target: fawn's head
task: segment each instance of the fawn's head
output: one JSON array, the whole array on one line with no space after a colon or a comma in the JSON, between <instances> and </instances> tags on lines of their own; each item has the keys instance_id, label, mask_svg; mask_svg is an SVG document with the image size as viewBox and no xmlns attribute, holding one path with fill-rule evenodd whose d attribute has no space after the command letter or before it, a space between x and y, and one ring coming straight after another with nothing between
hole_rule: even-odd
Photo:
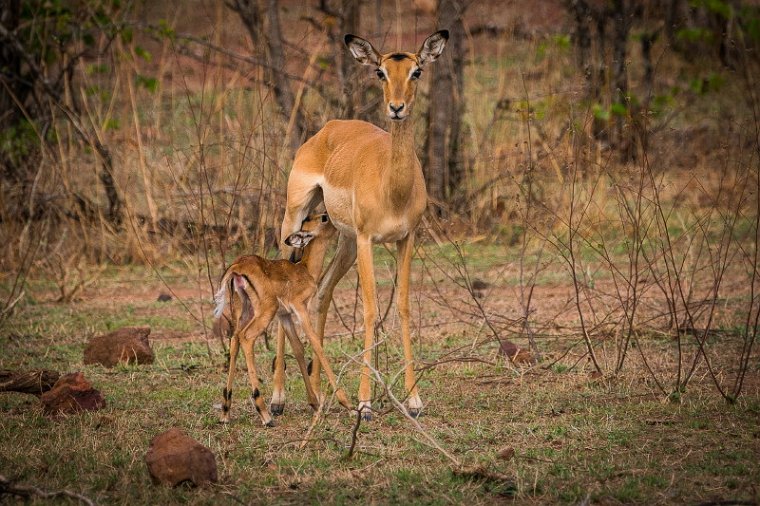
<instances>
[{"instance_id":1,"label":"fawn's head","mask_svg":"<svg viewBox=\"0 0 760 506\"><path fill-rule=\"evenodd\" d=\"M318 237L322 239L326 240L333 236L336 230L332 224L327 213L314 213L308 215L302 223L300 230L292 234L285 239L284 243L288 246L295 248L303 248L307 245L314 239Z\"/></svg>"},{"instance_id":2,"label":"fawn's head","mask_svg":"<svg viewBox=\"0 0 760 506\"><path fill-rule=\"evenodd\" d=\"M396 121L402 121L410 115L414 102L417 86L417 81L420 77L425 66L434 61L442 54L450 33L446 30L441 30L431 35L425 40L417 53L399 52L381 54L365 39L349 34L345 35L344 40L355 59L361 64L375 66L377 76L382 84L384 96L384 110L390 119Z\"/></svg>"}]
</instances>

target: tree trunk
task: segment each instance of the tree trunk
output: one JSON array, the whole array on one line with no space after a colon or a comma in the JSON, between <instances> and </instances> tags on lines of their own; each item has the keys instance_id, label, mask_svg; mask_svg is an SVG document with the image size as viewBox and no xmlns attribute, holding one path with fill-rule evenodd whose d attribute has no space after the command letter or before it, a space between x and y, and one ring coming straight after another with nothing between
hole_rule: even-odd
<instances>
[{"instance_id":1,"label":"tree trunk","mask_svg":"<svg viewBox=\"0 0 760 506\"><path fill-rule=\"evenodd\" d=\"M462 21L465 5L456 0L440 0L438 7L438 15L437 26L450 29L450 36L446 50L440 59L431 66L430 87L430 99L427 120L427 138L425 150L427 163L426 178L428 192L432 199L445 203L459 190L464 174L464 166L460 148L461 118L464 109L463 76L464 27Z\"/></svg>"},{"instance_id":2,"label":"tree trunk","mask_svg":"<svg viewBox=\"0 0 760 506\"><path fill-rule=\"evenodd\" d=\"M351 119L357 117L357 111L360 106L357 102L361 94L356 92L362 88L357 86L357 82L359 78L361 66L357 65L354 59L346 49L343 42L343 34L347 33L356 34L360 32L360 4L359 0L344 0L342 6L342 34L338 34L337 41L337 52L340 56L340 81L342 86L343 112L341 117Z\"/></svg>"},{"instance_id":3,"label":"tree trunk","mask_svg":"<svg viewBox=\"0 0 760 506\"><path fill-rule=\"evenodd\" d=\"M295 99L288 79L285 73L286 65L279 15L279 0L268 0L267 7L268 29L268 59L271 69L272 83L276 100L283 116L290 125L291 117L294 113ZM295 152L301 144L304 131L304 119L299 107L295 112L295 119L292 123L292 130L289 135L291 149Z\"/></svg>"},{"instance_id":4,"label":"tree trunk","mask_svg":"<svg viewBox=\"0 0 760 506\"><path fill-rule=\"evenodd\" d=\"M623 106L627 112L630 102L628 95L628 84L626 56L627 52L627 42L631 24L630 19L630 9L625 0L614 0L613 5L613 55L612 64L613 102ZM625 134L626 115L617 114L615 120L615 140L625 159L630 156L630 137Z\"/></svg>"},{"instance_id":5,"label":"tree trunk","mask_svg":"<svg viewBox=\"0 0 760 506\"><path fill-rule=\"evenodd\" d=\"M273 91L280 113L288 126L294 113L295 99L286 71L286 62L279 15L279 0L267 0L265 6L263 0L229 0L227 5L239 15L248 31L256 51L265 56L269 65L265 70L268 79L269 85ZM295 113L292 129L289 135L289 145L294 153L301 144L303 135L306 130L304 118L299 108ZM264 12L268 21L265 31Z\"/></svg>"}]
</instances>

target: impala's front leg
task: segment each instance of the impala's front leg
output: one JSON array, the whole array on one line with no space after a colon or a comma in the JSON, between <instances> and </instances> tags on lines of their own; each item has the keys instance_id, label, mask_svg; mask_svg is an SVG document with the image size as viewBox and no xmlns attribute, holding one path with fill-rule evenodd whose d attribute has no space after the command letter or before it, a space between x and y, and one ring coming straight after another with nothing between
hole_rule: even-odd
<instances>
[{"instance_id":1,"label":"impala's front leg","mask_svg":"<svg viewBox=\"0 0 760 506\"><path fill-rule=\"evenodd\" d=\"M357 251L359 278L362 292L365 334L362 374L360 378L358 411L362 413L362 420L372 421L371 400L370 370L372 355L372 349L374 345L375 327L377 315L376 292L371 238L367 236L357 236Z\"/></svg>"},{"instance_id":2,"label":"impala's front leg","mask_svg":"<svg viewBox=\"0 0 760 506\"><path fill-rule=\"evenodd\" d=\"M409 295L411 268L411 262L413 253L414 237L413 231L404 239L397 242L398 254L398 295L397 304L400 318L402 339L405 362L405 386L409 397L407 402L409 414L414 417L419 416L423 406L419 396L415 377L414 362L409 323L410 318Z\"/></svg>"}]
</instances>

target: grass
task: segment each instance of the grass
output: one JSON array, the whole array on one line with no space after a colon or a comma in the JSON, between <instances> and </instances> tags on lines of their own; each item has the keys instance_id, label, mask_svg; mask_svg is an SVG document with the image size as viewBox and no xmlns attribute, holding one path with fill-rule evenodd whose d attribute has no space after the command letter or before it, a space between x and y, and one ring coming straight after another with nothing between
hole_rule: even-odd
<instances>
[{"instance_id":1,"label":"grass","mask_svg":"<svg viewBox=\"0 0 760 506\"><path fill-rule=\"evenodd\" d=\"M287 408L275 429L264 429L246 399L243 362L239 361L232 424L220 425L213 405L220 402L225 368L216 341L211 358L194 322L176 300L160 306L152 295L162 287L155 279L127 304L110 303L101 296L135 278L134 268L112 273L87 294L88 301L65 306L39 300L25 308L0 335L0 369L50 368L62 371L81 370L106 397L106 409L57 419L45 417L35 397L9 393L0 394L0 472L15 481L51 490L66 489L79 492L99 503L171 503L212 504L235 502L352 504L358 502L431 504L469 503L480 504L514 500L530 504L589 502L602 503L689 503L720 500L757 500L756 483L760 482L757 371L751 370L746 394L732 407L722 402L705 381L692 384L679 403L669 403L641 386L642 371L629 366L620 377L592 381L586 370L560 362L551 368L518 373L501 363L446 362L428 371L419 382L427 413L419 420L427 432L467 466L479 466L508 480L455 474L448 460L427 445L406 419L386 402L374 422L361 425L354 459L346 459L354 418L334 407L329 410L303 451L298 446L312 419L303 388L290 359ZM204 489L158 487L151 485L143 458L152 437L175 425L215 452L220 483ZM152 326L154 334L182 337L153 339L156 363L146 366L120 366L113 369L82 365L82 351L89 336L123 324ZM450 332L444 340L422 339L418 345L419 357L428 362L471 342L471 336ZM339 369L360 347L358 339L331 340L326 348ZM380 368L391 377L401 366L400 350L394 345L379 348ZM271 394L269 365L274 354L258 343L257 356L266 396ZM358 372L351 365L341 380L351 394L358 388ZM507 462L498 453L508 446L516 451ZM665 339L648 346L669 347Z\"/></svg>"}]
</instances>

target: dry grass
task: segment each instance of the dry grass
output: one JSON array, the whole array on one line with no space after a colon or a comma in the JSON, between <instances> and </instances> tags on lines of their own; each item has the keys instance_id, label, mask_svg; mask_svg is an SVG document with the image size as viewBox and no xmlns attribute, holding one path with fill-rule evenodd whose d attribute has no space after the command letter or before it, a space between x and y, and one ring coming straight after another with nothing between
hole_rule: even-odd
<instances>
[{"instance_id":1,"label":"dry grass","mask_svg":"<svg viewBox=\"0 0 760 506\"><path fill-rule=\"evenodd\" d=\"M566 331L538 340L545 361L532 369L515 369L497 355L496 346L479 327L443 315L433 280L417 279L420 321L441 323L420 329L418 356L428 366L419 381L427 412L420 420L425 431L473 473L462 473L428 443L387 400L375 422L360 425L354 457L346 460L355 418L333 406L327 411L302 451L299 447L312 419L299 378L290 372L288 405L276 428L265 430L244 397L242 361L231 425L220 425L212 405L221 401L224 372L222 349L214 341L210 358L200 324L187 313L210 299L190 278L163 272L182 301L154 302L166 287L143 268L113 269L84 292L85 301L64 305L52 302L56 288L38 288L38 304L26 307L0 341L0 368L51 368L65 371L82 370L106 396L106 409L56 420L44 417L34 397L0 393L1 424L0 469L10 479L52 490L69 489L100 503L320 502L325 503L489 503L516 500L521 503L565 502L690 504L723 500L757 501L760 398L760 372L755 351L743 395L734 405L727 405L715 392L703 368L676 403L660 394L636 359L618 376L596 378L580 344L561 357L579 335ZM150 438L171 426L179 426L214 451L220 469L220 483L208 489L169 489L151 486L143 460ZM151 326L157 361L152 366L104 368L83 365L81 354L88 336L125 324ZM358 387L357 369L347 358L360 350L360 338L332 337L326 349L338 366L348 366L342 381L350 393ZM654 370L670 373L674 370L674 341L652 335L640 340ZM379 367L388 382L394 379L403 361L395 341L397 326L392 318L386 324L391 344L378 347ZM537 324L560 311L572 323L572 308L562 310L560 291L571 288L554 281L550 290L537 294ZM466 247L479 255L470 265L473 275L484 277L505 260L501 248ZM497 283L481 302L490 312L517 311L517 301L506 302L513 287ZM731 374L734 342L729 336L711 344L716 369ZM353 277L350 273L335 297L346 321L352 324ZM614 348L595 340L601 360L614 360ZM259 364L270 364L273 354L259 343ZM466 302L466 291L448 286L451 300ZM333 315L327 332L346 331ZM260 367L268 396L269 368ZM507 448L515 449L508 461L499 456ZM394 384L395 395L401 395L401 384Z\"/></svg>"}]
</instances>

